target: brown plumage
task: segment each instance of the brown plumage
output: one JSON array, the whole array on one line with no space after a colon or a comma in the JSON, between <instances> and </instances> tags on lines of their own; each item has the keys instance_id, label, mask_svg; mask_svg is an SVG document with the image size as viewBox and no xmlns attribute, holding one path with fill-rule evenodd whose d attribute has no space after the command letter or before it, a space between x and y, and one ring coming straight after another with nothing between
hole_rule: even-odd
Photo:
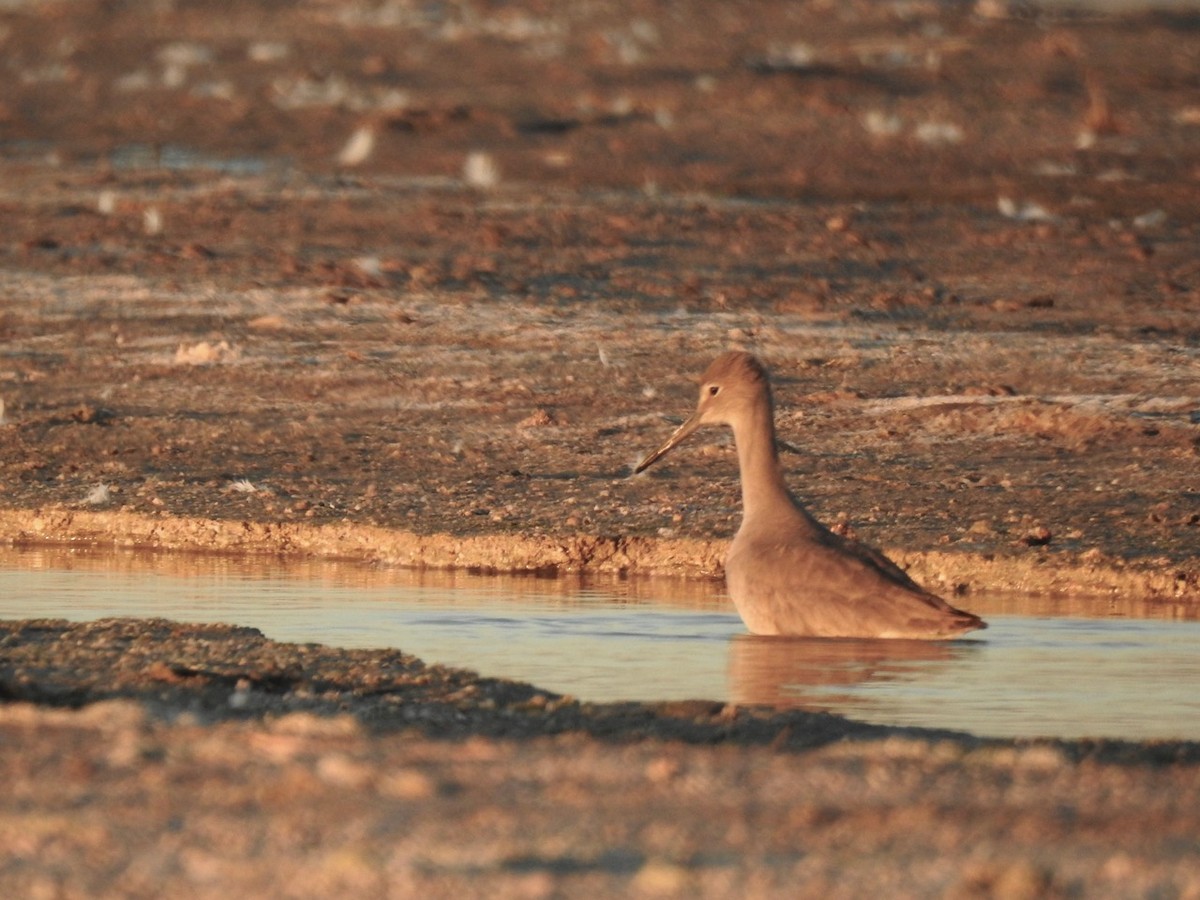
<instances>
[{"instance_id":1,"label":"brown plumage","mask_svg":"<svg viewBox=\"0 0 1200 900\"><path fill-rule=\"evenodd\" d=\"M987 625L977 616L957 609L921 587L881 552L837 535L813 518L787 489L777 455L772 401L766 370L756 358L743 352L728 352L715 359L702 376L699 403L695 412L661 447L647 456L634 471L643 471L703 425L729 425L733 430L738 454L743 502L743 520L726 557L726 577L729 594L748 629L755 634L823 637L950 638Z\"/></svg>"}]
</instances>

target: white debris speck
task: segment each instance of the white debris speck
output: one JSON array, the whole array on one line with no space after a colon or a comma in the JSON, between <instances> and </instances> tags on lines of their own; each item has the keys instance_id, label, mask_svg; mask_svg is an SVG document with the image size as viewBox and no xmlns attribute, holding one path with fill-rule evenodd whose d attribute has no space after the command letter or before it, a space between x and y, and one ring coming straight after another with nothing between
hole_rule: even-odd
<instances>
[{"instance_id":1,"label":"white debris speck","mask_svg":"<svg viewBox=\"0 0 1200 900\"><path fill-rule=\"evenodd\" d=\"M382 260L377 256L361 256L353 259L353 265L363 274L373 278L380 278L384 276Z\"/></svg>"},{"instance_id":2,"label":"white debris speck","mask_svg":"<svg viewBox=\"0 0 1200 900\"><path fill-rule=\"evenodd\" d=\"M1131 221L1135 229L1154 229L1166 223L1167 219L1167 215L1165 211L1161 209L1156 209L1137 216Z\"/></svg>"},{"instance_id":3,"label":"white debris speck","mask_svg":"<svg viewBox=\"0 0 1200 900\"><path fill-rule=\"evenodd\" d=\"M84 502L89 505L101 505L110 502L112 498L111 490L106 484L101 483L94 486L85 498Z\"/></svg>"},{"instance_id":4,"label":"white debris speck","mask_svg":"<svg viewBox=\"0 0 1200 900\"><path fill-rule=\"evenodd\" d=\"M997 210L1005 217L1019 221L1032 222L1050 222L1055 221L1059 218L1039 204L1031 202L1020 203L1007 196L1000 196L997 201Z\"/></svg>"},{"instance_id":5,"label":"white debris speck","mask_svg":"<svg viewBox=\"0 0 1200 900\"><path fill-rule=\"evenodd\" d=\"M381 93L375 103L376 108L389 112L403 111L411 105L411 98L408 92L400 89L392 88Z\"/></svg>"},{"instance_id":6,"label":"white debris speck","mask_svg":"<svg viewBox=\"0 0 1200 900\"><path fill-rule=\"evenodd\" d=\"M113 82L114 90L118 92L134 92L147 90L154 84L153 78L148 71L141 69L118 77Z\"/></svg>"},{"instance_id":7,"label":"white debris speck","mask_svg":"<svg viewBox=\"0 0 1200 900\"><path fill-rule=\"evenodd\" d=\"M117 195L115 191L111 189L104 189L99 194L97 200L97 209L100 214L105 215L111 215L116 211Z\"/></svg>"},{"instance_id":8,"label":"white debris speck","mask_svg":"<svg viewBox=\"0 0 1200 900\"><path fill-rule=\"evenodd\" d=\"M254 484L248 479L237 479L231 483L230 488L232 491L242 493L254 493L258 490Z\"/></svg>"},{"instance_id":9,"label":"white debris speck","mask_svg":"<svg viewBox=\"0 0 1200 900\"><path fill-rule=\"evenodd\" d=\"M233 82L225 79L215 79L201 82L195 85L190 92L191 96L204 99L213 99L231 101L237 98L237 89Z\"/></svg>"},{"instance_id":10,"label":"white debris speck","mask_svg":"<svg viewBox=\"0 0 1200 900\"><path fill-rule=\"evenodd\" d=\"M636 110L636 106L632 98L628 94L623 94L613 98L609 104L609 111L613 116L620 117L627 117L632 115Z\"/></svg>"},{"instance_id":11,"label":"white debris speck","mask_svg":"<svg viewBox=\"0 0 1200 900\"><path fill-rule=\"evenodd\" d=\"M213 60L212 50L201 44L190 42L175 42L162 46L156 55L159 62L166 66L176 66L187 67L207 64Z\"/></svg>"},{"instance_id":12,"label":"white debris speck","mask_svg":"<svg viewBox=\"0 0 1200 900\"><path fill-rule=\"evenodd\" d=\"M610 363L608 355L602 346L598 344L597 347L598 357L602 366L609 367Z\"/></svg>"},{"instance_id":13,"label":"white debris speck","mask_svg":"<svg viewBox=\"0 0 1200 900\"><path fill-rule=\"evenodd\" d=\"M645 53L637 41L631 36L619 33L609 33L608 42L620 63L627 65L635 65L645 60Z\"/></svg>"},{"instance_id":14,"label":"white debris speck","mask_svg":"<svg viewBox=\"0 0 1200 900\"><path fill-rule=\"evenodd\" d=\"M247 56L251 61L263 63L280 61L290 56L290 48L286 43L274 41L257 41L250 44L247 50Z\"/></svg>"},{"instance_id":15,"label":"white debris speck","mask_svg":"<svg viewBox=\"0 0 1200 900\"><path fill-rule=\"evenodd\" d=\"M913 132L916 139L928 145L946 145L960 143L964 137L963 130L958 125L949 122L927 121L917 126Z\"/></svg>"},{"instance_id":16,"label":"white debris speck","mask_svg":"<svg viewBox=\"0 0 1200 900\"><path fill-rule=\"evenodd\" d=\"M634 38L647 45L660 43L660 35L657 26L651 21L644 19L635 19L630 24L630 32Z\"/></svg>"},{"instance_id":17,"label":"white debris speck","mask_svg":"<svg viewBox=\"0 0 1200 900\"><path fill-rule=\"evenodd\" d=\"M375 148L376 136L374 128L367 126L361 126L353 133L338 155L338 163L343 166L356 166L366 161L372 154Z\"/></svg>"},{"instance_id":18,"label":"white debris speck","mask_svg":"<svg viewBox=\"0 0 1200 900\"><path fill-rule=\"evenodd\" d=\"M861 122L864 129L870 134L877 137L893 137L899 134L903 129L903 121L899 116L879 110L869 110L862 117Z\"/></svg>"},{"instance_id":19,"label":"white debris speck","mask_svg":"<svg viewBox=\"0 0 1200 900\"><path fill-rule=\"evenodd\" d=\"M181 87L186 83L187 77L187 67L180 65L169 65L164 67L161 78L162 86L169 89L176 89Z\"/></svg>"},{"instance_id":20,"label":"white debris speck","mask_svg":"<svg viewBox=\"0 0 1200 900\"><path fill-rule=\"evenodd\" d=\"M5 404L3 398L0 398L0 426L8 424L8 421L5 414Z\"/></svg>"},{"instance_id":21,"label":"white debris speck","mask_svg":"<svg viewBox=\"0 0 1200 900\"><path fill-rule=\"evenodd\" d=\"M62 83L69 80L71 76L71 71L65 64L52 62L43 65L22 69L20 75L22 82L28 84Z\"/></svg>"},{"instance_id":22,"label":"white debris speck","mask_svg":"<svg viewBox=\"0 0 1200 900\"><path fill-rule=\"evenodd\" d=\"M499 168L491 155L482 151L473 151L467 156L463 169L463 180L470 186L480 188L491 188L497 185L500 180Z\"/></svg>"},{"instance_id":23,"label":"white debris speck","mask_svg":"<svg viewBox=\"0 0 1200 900\"><path fill-rule=\"evenodd\" d=\"M152 206L146 208L143 212L143 224L144 232L150 236L155 236L161 234L163 229L163 222L162 215L157 207Z\"/></svg>"},{"instance_id":24,"label":"white debris speck","mask_svg":"<svg viewBox=\"0 0 1200 900\"><path fill-rule=\"evenodd\" d=\"M795 42L785 45L774 44L767 50L766 61L768 65L774 68L803 69L811 67L817 61L817 54L811 46L803 42Z\"/></svg>"},{"instance_id":25,"label":"white debris speck","mask_svg":"<svg viewBox=\"0 0 1200 900\"><path fill-rule=\"evenodd\" d=\"M206 65L213 61L212 51L204 45L190 42L175 42L162 46L156 55L158 62L162 65L161 84L168 89L181 88L187 81L189 68Z\"/></svg>"},{"instance_id":26,"label":"white debris speck","mask_svg":"<svg viewBox=\"0 0 1200 900\"><path fill-rule=\"evenodd\" d=\"M332 74L321 80L314 80L307 78L292 79L280 78L272 83L272 99L276 106L283 109L296 109L310 107L331 107L345 104L353 107L353 93L348 83L340 75Z\"/></svg>"}]
</instances>

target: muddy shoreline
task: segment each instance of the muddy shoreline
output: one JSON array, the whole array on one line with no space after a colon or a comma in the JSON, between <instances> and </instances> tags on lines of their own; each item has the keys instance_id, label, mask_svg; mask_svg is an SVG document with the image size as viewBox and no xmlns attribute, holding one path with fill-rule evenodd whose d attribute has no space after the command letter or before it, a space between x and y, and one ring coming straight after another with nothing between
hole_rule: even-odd
<instances>
[{"instance_id":1,"label":"muddy shoreline","mask_svg":"<svg viewBox=\"0 0 1200 900\"><path fill-rule=\"evenodd\" d=\"M1200 825L1200 744L1184 742L1000 741L959 734L861 725L835 716L698 702L589 705L523 685L426 664L397 651L348 651L271 642L249 627L182 625L161 620L110 619L83 625L51 620L0 623L0 732L8 748L9 787L0 809L8 850L0 859L0 884L15 892L147 896L168 887L201 896L253 890L269 896L320 896L339 889L376 897L414 890L516 897L602 890L647 895L774 895L799 888L847 896L898 882L911 892L1022 897L1195 888L1195 836Z\"/></svg>"},{"instance_id":2,"label":"muddy shoreline","mask_svg":"<svg viewBox=\"0 0 1200 900\"><path fill-rule=\"evenodd\" d=\"M229 522L79 511L80 510L0 510L0 527L10 548L74 548L271 555L283 558L315 558L416 569L461 570L472 574L667 576L718 581L723 577L723 558L729 541L638 537L610 537L582 534L536 537L508 534L463 537L450 534L425 534L353 524L313 525L279 522ZM920 581L948 594L968 597L973 587L995 592L1023 592L1104 600L1132 596L1143 602L1195 607L1194 574L1187 565L1168 566L1115 560L1065 559L1060 555L1003 556L981 553L918 552L888 548L889 555Z\"/></svg>"}]
</instances>

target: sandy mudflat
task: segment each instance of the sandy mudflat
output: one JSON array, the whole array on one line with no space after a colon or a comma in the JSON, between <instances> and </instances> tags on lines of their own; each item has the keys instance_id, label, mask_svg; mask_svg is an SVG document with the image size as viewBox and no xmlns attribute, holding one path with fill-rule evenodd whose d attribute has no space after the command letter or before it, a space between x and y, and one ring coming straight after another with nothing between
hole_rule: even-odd
<instances>
[{"instance_id":1,"label":"sandy mudflat","mask_svg":"<svg viewBox=\"0 0 1200 900\"><path fill-rule=\"evenodd\" d=\"M772 366L790 481L818 516L889 550L916 576L969 608L972 590L1019 589L1143 603L1193 618L1200 598L1200 115L1195 13L1100 16L995 4L526 4L359 2L118 5L85 1L5 3L0 19L5 75L0 110L0 540L345 557L388 565L716 577L739 513L734 455L727 434L697 439L645 478L628 478L630 463L662 439L694 401L691 377L724 348L752 349ZM440 672L424 694L416 660L268 645L252 634L151 624L4 626L0 718L8 790L1 815L0 890L5 896L478 895L810 895L1199 896L1196 747L985 744L967 737L888 732L825 717L697 706L584 708L531 689Z\"/></svg>"}]
</instances>

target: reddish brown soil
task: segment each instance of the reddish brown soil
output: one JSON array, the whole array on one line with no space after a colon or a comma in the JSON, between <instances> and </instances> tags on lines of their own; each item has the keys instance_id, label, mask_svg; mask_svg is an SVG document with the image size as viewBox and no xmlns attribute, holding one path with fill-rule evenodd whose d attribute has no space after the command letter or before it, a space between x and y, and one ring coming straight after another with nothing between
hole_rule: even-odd
<instances>
[{"instance_id":1,"label":"reddish brown soil","mask_svg":"<svg viewBox=\"0 0 1200 900\"><path fill-rule=\"evenodd\" d=\"M1190 16L999 15L1001 7L724 5L719 16L677 5L609 4L591 11L314 3L283 13L258 4L161 10L75 3L18 6L3 15L13 76L5 103L0 396L8 405L0 472L11 540L102 538L167 546L229 544L228 531L246 521L245 547L354 554L435 565L715 572L738 511L729 439L716 434L644 479L628 480L628 467L691 403L688 378L721 348L748 346L773 365L794 483L817 513L897 551L942 588L1016 587L1197 595L1198 237L1200 154ZM501 174L492 188L468 188L458 179L470 150L488 154ZM334 158L358 126L376 129L374 151L350 171ZM384 536L316 539L296 522ZM716 542L659 553L654 536ZM485 548L460 555L451 549L460 536L483 536ZM630 553L588 552L596 542L632 542Z\"/></svg>"}]
</instances>

